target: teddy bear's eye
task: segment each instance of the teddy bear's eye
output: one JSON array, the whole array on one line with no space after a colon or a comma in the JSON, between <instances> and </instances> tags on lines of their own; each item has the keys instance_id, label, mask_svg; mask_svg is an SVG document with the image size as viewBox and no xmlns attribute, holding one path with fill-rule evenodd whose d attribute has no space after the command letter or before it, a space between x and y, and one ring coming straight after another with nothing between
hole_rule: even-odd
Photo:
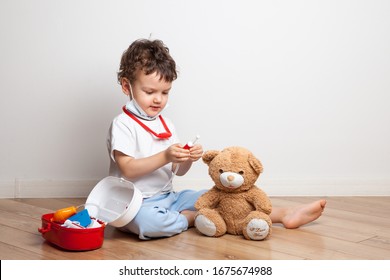
<instances>
[{"instance_id":1,"label":"teddy bear's eye","mask_svg":"<svg viewBox=\"0 0 390 280\"><path fill-rule=\"evenodd\" d=\"M239 174L242 175L244 174L244 171L239 171Z\"/></svg>"},{"instance_id":2,"label":"teddy bear's eye","mask_svg":"<svg viewBox=\"0 0 390 280\"><path fill-rule=\"evenodd\" d=\"M219 173L221 174L225 172L221 169L219 169Z\"/></svg>"}]
</instances>

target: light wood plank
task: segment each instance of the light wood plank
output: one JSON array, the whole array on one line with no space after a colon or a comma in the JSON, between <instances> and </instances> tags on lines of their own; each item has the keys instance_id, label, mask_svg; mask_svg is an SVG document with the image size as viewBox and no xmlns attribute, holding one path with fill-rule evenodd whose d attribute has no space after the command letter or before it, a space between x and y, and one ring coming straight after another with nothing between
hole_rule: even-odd
<instances>
[{"instance_id":1,"label":"light wood plank","mask_svg":"<svg viewBox=\"0 0 390 280\"><path fill-rule=\"evenodd\" d=\"M320 219L298 229L290 230L284 228L279 224L273 225L273 234L270 239L263 241L248 241L241 236L225 235L219 238L204 237L193 228L181 234L172 237L146 241L139 240L137 236L121 232L113 227L107 226L105 230L105 237L102 248L96 250L83 252L71 252L59 249L44 240L38 230L41 225L41 215L72 205L76 206L85 203L85 198L29 199L0 199L0 259L89 259L93 260L104 259L143 259L147 260L160 259L283 259L334 259L338 260L347 259L390 259L390 197L327 197L328 202L325 211ZM296 206L314 201L320 197L271 197L274 207Z\"/></svg>"}]
</instances>

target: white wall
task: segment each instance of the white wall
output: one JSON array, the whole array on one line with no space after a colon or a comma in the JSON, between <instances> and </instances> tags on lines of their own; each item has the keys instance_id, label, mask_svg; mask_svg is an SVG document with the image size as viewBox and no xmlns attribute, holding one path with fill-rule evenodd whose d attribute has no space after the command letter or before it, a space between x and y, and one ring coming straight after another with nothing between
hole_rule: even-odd
<instances>
[{"instance_id":1,"label":"white wall","mask_svg":"<svg viewBox=\"0 0 390 280\"><path fill-rule=\"evenodd\" d=\"M390 1L221 1L185 1L181 0L159 1L106 1L0 0L0 130L0 197L56 195L74 196L86 194L96 181L107 175L108 163L105 141L108 126L126 99L115 79L121 54L134 39L149 37L162 39L168 46L179 67L180 75L174 86L166 115L173 119L184 142L200 133L205 151L239 144L250 149L263 161L266 170L258 183L271 195L390 194L390 38ZM185 177L176 179L176 186L196 188L211 187L206 166L200 161Z\"/></svg>"}]
</instances>

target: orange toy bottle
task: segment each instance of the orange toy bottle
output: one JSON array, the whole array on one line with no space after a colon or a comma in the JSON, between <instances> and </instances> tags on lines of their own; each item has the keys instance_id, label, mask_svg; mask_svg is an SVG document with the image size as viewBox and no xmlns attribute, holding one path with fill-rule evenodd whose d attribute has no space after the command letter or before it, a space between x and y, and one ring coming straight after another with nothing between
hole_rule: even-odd
<instances>
[{"instance_id":1,"label":"orange toy bottle","mask_svg":"<svg viewBox=\"0 0 390 280\"><path fill-rule=\"evenodd\" d=\"M62 223L70 217L77 213L77 209L75 206L71 206L69 207L60 209L55 212L53 216L52 221Z\"/></svg>"}]
</instances>

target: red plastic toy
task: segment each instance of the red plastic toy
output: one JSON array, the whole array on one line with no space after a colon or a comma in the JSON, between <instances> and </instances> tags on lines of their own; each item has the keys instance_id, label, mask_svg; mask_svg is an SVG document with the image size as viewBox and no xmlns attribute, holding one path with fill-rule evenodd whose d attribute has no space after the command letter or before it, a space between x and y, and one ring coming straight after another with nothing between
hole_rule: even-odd
<instances>
[{"instance_id":1,"label":"red plastic toy","mask_svg":"<svg viewBox=\"0 0 390 280\"><path fill-rule=\"evenodd\" d=\"M98 221L101 225L101 227L95 228L88 228L82 229L62 227L60 223L53 222L54 213L50 213L48 214L44 214L41 219L42 221L42 228L38 229L44 239L53 244L63 249L73 251L84 251L97 249L101 247L103 243L104 239L104 235L105 223Z\"/></svg>"}]
</instances>

